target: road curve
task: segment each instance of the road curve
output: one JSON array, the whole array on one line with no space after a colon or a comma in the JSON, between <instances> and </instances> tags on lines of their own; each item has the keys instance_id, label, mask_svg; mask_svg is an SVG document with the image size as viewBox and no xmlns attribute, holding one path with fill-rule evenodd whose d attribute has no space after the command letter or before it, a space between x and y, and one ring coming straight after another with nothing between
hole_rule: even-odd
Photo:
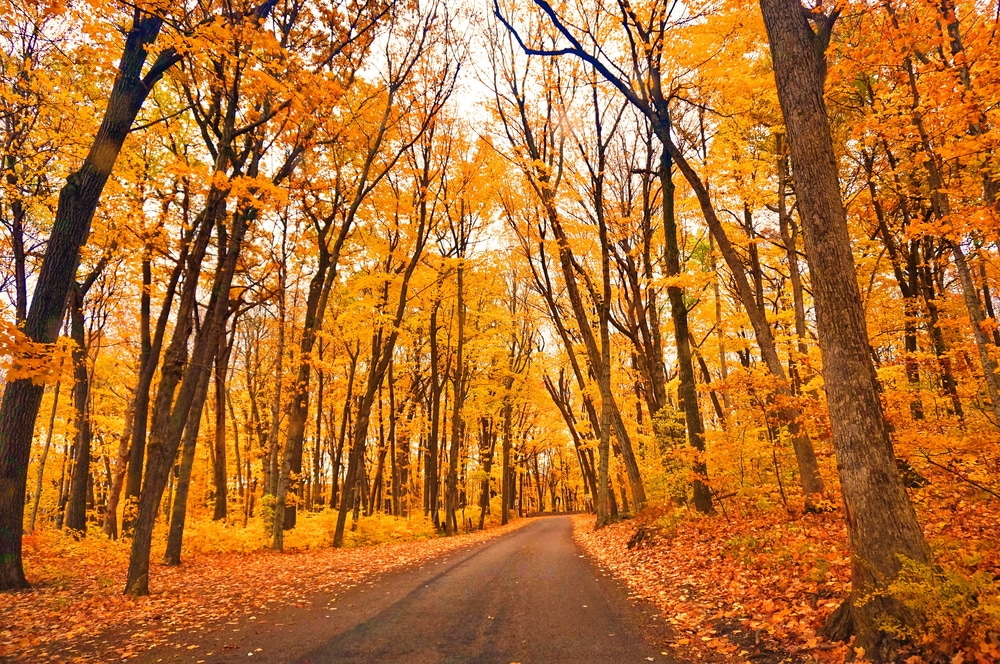
<instances>
[{"instance_id":1,"label":"road curve","mask_svg":"<svg viewBox=\"0 0 1000 664\"><path fill-rule=\"evenodd\" d=\"M572 539L572 523L568 517L544 517L498 539L454 552L420 567L389 573L308 608L291 608L260 616L259 621L200 636L199 656L159 647L142 655L142 661L269 662L299 662L303 664L370 662L511 664L677 662L646 642L642 632L653 622L627 601L625 591L584 557Z\"/></svg>"}]
</instances>

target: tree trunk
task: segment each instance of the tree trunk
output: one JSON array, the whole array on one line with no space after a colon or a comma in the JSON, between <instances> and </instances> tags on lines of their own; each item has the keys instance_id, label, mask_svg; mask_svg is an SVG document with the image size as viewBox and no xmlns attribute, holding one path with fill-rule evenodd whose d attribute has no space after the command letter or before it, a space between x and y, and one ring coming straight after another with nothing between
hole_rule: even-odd
<instances>
[{"instance_id":1,"label":"tree trunk","mask_svg":"<svg viewBox=\"0 0 1000 664\"><path fill-rule=\"evenodd\" d=\"M438 468L438 445L440 430L440 402L442 387L439 377L439 354L437 338L437 315L441 300L436 299L432 306L429 325L430 365L429 369L430 379L429 397L430 401L430 430L428 438L428 447L425 459L426 466L425 471L426 501L425 510L430 516L432 522L437 529L441 528L440 517L437 506L438 502L439 473Z\"/></svg>"},{"instance_id":2,"label":"tree trunk","mask_svg":"<svg viewBox=\"0 0 1000 664\"><path fill-rule=\"evenodd\" d=\"M852 596L848 601L857 639L854 646L862 647L870 657L890 659L894 644L882 628L887 619L909 624L914 618L890 596L870 594L886 587L898 574L904 557L919 563L930 562L930 552L898 473L878 391L852 253L846 215L838 183L837 163L823 96L824 61L822 54L835 18L813 13L819 33L810 26L805 9L795 0L760 0L772 55L779 100L787 128L793 168L795 172L807 259L810 269L833 440L843 492L852 565Z\"/></svg>"},{"instance_id":3,"label":"tree trunk","mask_svg":"<svg viewBox=\"0 0 1000 664\"><path fill-rule=\"evenodd\" d=\"M704 427L698 403L688 323L688 312L683 290L674 284L667 287L674 330L679 381L678 394L679 408L684 414L689 443L702 455L705 449ZM680 252L677 235L677 227L673 203L674 189L670 155L665 148L662 154L659 173L661 181L663 204L663 221L665 237L665 266L668 277L680 276ZM702 457L693 464L695 478L692 483L693 489L693 502L697 510L706 514L714 513L711 494L707 482L707 468Z\"/></svg>"},{"instance_id":4,"label":"tree trunk","mask_svg":"<svg viewBox=\"0 0 1000 664\"><path fill-rule=\"evenodd\" d=\"M164 339L176 290L190 250L199 251L208 240L210 228L191 229L191 236L183 242L179 258L172 272L152 340L149 339L150 321L151 256L152 248L147 245L143 260L143 287L141 295L140 332L141 336L140 367L133 408L134 416L125 487L125 506L122 522L122 534L132 532L138 499L141 489L148 425L149 407L153 381ZM192 249L190 238L196 235L197 239Z\"/></svg>"},{"instance_id":5,"label":"tree trunk","mask_svg":"<svg viewBox=\"0 0 1000 664\"><path fill-rule=\"evenodd\" d=\"M267 449L264 461L264 494L274 496L278 493L280 480L280 468L278 460L283 378L284 378L284 363L286 348L286 321L287 315L286 300L287 286L286 282L287 246L287 226L282 226L282 263L278 267L278 330L274 382L274 393L270 410L271 419L267 442ZM272 548L280 550L280 545L276 547L272 540Z\"/></svg>"},{"instance_id":6,"label":"tree trunk","mask_svg":"<svg viewBox=\"0 0 1000 664\"><path fill-rule=\"evenodd\" d=\"M52 440L55 420L60 396L61 380L56 383L54 390L52 406L48 423L45 442L39 464L31 514L27 531L30 533L34 531L43 483L44 469Z\"/></svg>"},{"instance_id":7,"label":"tree trunk","mask_svg":"<svg viewBox=\"0 0 1000 664\"><path fill-rule=\"evenodd\" d=\"M312 489L309 506L312 511L322 506L323 447L322 443L325 388L325 375L322 369L317 368L317 392L314 443ZM321 339L318 344L318 359L322 364L324 347Z\"/></svg>"},{"instance_id":8,"label":"tree trunk","mask_svg":"<svg viewBox=\"0 0 1000 664\"><path fill-rule=\"evenodd\" d=\"M286 496L289 491L295 491L301 481L303 448L309 401L309 390L313 361L311 354L321 329L330 290L336 275L337 256L331 256L325 245L326 233L321 233L318 268L310 281L299 351L300 358L293 396L289 408L286 441L281 463L281 470L275 489L275 524L272 533L272 549L282 551L283 541L281 531L294 527L298 508L295 504L286 504Z\"/></svg>"},{"instance_id":9,"label":"tree trunk","mask_svg":"<svg viewBox=\"0 0 1000 664\"><path fill-rule=\"evenodd\" d=\"M343 453L349 428L348 424L351 418L354 385L359 351L352 353L348 347L350 362L346 392L342 413L336 452L334 456L331 483L331 493L329 507L333 509L339 505L341 498L339 494L341 468L342 470Z\"/></svg>"},{"instance_id":10,"label":"tree trunk","mask_svg":"<svg viewBox=\"0 0 1000 664\"><path fill-rule=\"evenodd\" d=\"M482 417L480 421L480 451L484 477L481 483L479 505L480 509L479 526L480 530L484 529L486 514L490 512L490 477L492 469L496 443L496 431L492 417Z\"/></svg>"},{"instance_id":11,"label":"tree trunk","mask_svg":"<svg viewBox=\"0 0 1000 664\"><path fill-rule=\"evenodd\" d=\"M215 359L214 381L215 393L215 425L214 440L215 448L213 472L213 481L215 494L213 520L225 520L227 516L228 485L227 480L226 425L226 412L227 392L226 381L231 353L235 336L235 325L233 335L227 340L227 335L220 333L217 353Z\"/></svg>"},{"instance_id":12,"label":"tree trunk","mask_svg":"<svg viewBox=\"0 0 1000 664\"><path fill-rule=\"evenodd\" d=\"M201 375L196 394L184 432L171 512L166 549L163 562L167 565L180 565L181 556L183 533L186 517L187 504L192 472L203 410L207 395L211 372L205 370Z\"/></svg>"},{"instance_id":13,"label":"tree trunk","mask_svg":"<svg viewBox=\"0 0 1000 664\"><path fill-rule=\"evenodd\" d=\"M466 314L464 298L464 266L460 263L457 269L457 321L456 360L454 382L454 398L453 402L448 473L446 479L446 519L445 524L446 534L453 535L458 532L457 516L458 500L458 476L459 454L464 426L464 416L462 411L465 394L464 338L465 334ZM464 260L464 247L459 253L459 261Z\"/></svg>"},{"instance_id":14,"label":"tree trunk","mask_svg":"<svg viewBox=\"0 0 1000 664\"><path fill-rule=\"evenodd\" d=\"M224 255L220 256L205 317L195 339L190 362L184 363L187 331L180 340L176 334L165 357L155 404L149 447L149 460L145 483L141 493L125 592L134 595L148 595L148 571L151 540L157 504L160 500L187 421L197 394L203 373L207 372L215 353L228 308L228 297L243 240L248 224L256 216L256 210L252 207L238 210L233 214L233 226ZM225 209L225 193L214 189L209 193L208 212L211 218L220 219ZM193 313L194 284L189 291L186 282L182 302L182 311L186 297L190 298ZM199 262L191 265L188 276L196 285ZM176 399L172 399L178 380L180 384ZM177 320L185 320L179 312Z\"/></svg>"},{"instance_id":15,"label":"tree trunk","mask_svg":"<svg viewBox=\"0 0 1000 664\"><path fill-rule=\"evenodd\" d=\"M502 459L501 482L501 525L506 525L510 520L511 507L513 500L513 484L511 480L512 472L511 462L512 442L512 408L509 385L505 390L502 408L502 431L501 454Z\"/></svg>"},{"instance_id":16,"label":"tree trunk","mask_svg":"<svg viewBox=\"0 0 1000 664\"><path fill-rule=\"evenodd\" d=\"M90 475L90 461L92 432L90 422L89 406L90 394L87 345L85 335L83 307L84 294L80 286L76 285L73 289L71 299L71 336L74 342L74 348L72 353L75 379L73 392L75 416L76 440L73 447L74 455L70 484L70 489L66 508L65 527L81 536L86 534L86 511L87 485Z\"/></svg>"},{"instance_id":17,"label":"tree trunk","mask_svg":"<svg viewBox=\"0 0 1000 664\"><path fill-rule=\"evenodd\" d=\"M402 515L400 471L404 464L399 455L397 436L397 406L395 396L394 363L391 359L388 370L389 412L389 429L388 434L390 449L390 485L392 508L392 514L397 517Z\"/></svg>"}]
</instances>

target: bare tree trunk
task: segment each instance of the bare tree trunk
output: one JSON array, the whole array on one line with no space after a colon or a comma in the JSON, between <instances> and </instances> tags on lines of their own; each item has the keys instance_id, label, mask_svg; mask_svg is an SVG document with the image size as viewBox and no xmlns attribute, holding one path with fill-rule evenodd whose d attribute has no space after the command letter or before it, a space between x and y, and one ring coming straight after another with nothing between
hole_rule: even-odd
<instances>
[{"instance_id":1,"label":"bare tree trunk","mask_svg":"<svg viewBox=\"0 0 1000 664\"><path fill-rule=\"evenodd\" d=\"M464 357L466 313L464 298L464 265L460 263L457 269L457 321L456 360L454 382L454 397L453 401L448 473L446 479L446 515L445 526L446 534L453 535L458 532L457 516L458 500L458 475L459 453L464 427L464 416L462 411L465 394L465 362ZM459 252L459 261L464 260L464 246Z\"/></svg>"},{"instance_id":2,"label":"bare tree trunk","mask_svg":"<svg viewBox=\"0 0 1000 664\"><path fill-rule=\"evenodd\" d=\"M309 507L312 511L322 504L322 467L323 447L322 443L325 388L325 374L322 369L317 368L317 391L315 424L312 486ZM324 347L322 340L318 341L318 359L322 364Z\"/></svg>"},{"instance_id":3,"label":"bare tree trunk","mask_svg":"<svg viewBox=\"0 0 1000 664\"><path fill-rule=\"evenodd\" d=\"M349 346L347 350L350 360L350 364L345 398L342 413L336 452L334 456L331 483L331 495L329 505L331 509L337 507L343 499L339 494L342 464L347 435L349 428L348 424L351 418L352 409L351 407L354 400L354 386L359 349L352 353Z\"/></svg>"},{"instance_id":4,"label":"bare tree trunk","mask_svg":"<svg viewBox=\"0 0 1000 664\"><path fill-rule=\"evenodd\" d=\"M278 265L278 336L274 378L275 390L271 405L271 419L269 433L267 439L267 450L264 462L264 494L274 496L278 493L280 480L279 451L279 439L286 339L286 282L287 242L287 220L283 220L282 231L282 264ZM280 542L277 547L273 541L271 547L281 551Z\"/></svg>"},{"instance_id":5,"label":"bare tree trunk","mask_svg":"<svg viewBox=\"0 0 1000 664\"><path fill-rule=\"evenodd\" d=\"M227 516L228 485L227 480L226 425L226 413L227 391L226 382L230 357L235 336L235 324L232 335L227 341L226 334L219 334L219 343L215 359L214 380L215 410L214 455L213 478L215 495L213 520L225 520Z\"/></svg>"},{"instance_id":6,"label":"bare tree trunk","mask_svg":"<svg viewBox=\"0 0 1000 664\"><path fill-rule=\"evenodd\" d=\"M507 385L502 408L501 477L501 525L509 523L514 488L512 480L511 454L512 450L512 409L511 400L509 394L511 388Z\"/></svg>"},{"instance_id":7,"label":"bare tree trunk","mask_svg":"<svg viewBox=\"0 0 1000 664\"><path fill-rule=\"evenodd\" d=\"M399 456L397 436L397 406L395 396L394 361L390 360L388 369L389 413L389 429L388 433L390 449L390 480L392 508L392 514L397 517L402 515L402 508L401 493L402 483L400 479L400 474L403 463Z\"/></svg>"},{"instance_id":8,"label":"bare tree trunk","mask_svg":"<svg viewBox=\"0 0 1000 664\"><path fill-rule=\"evenodd\" d=\"M437 316L440 302L437 298L432 305L429 324L430 364L429 370L430 378L429 398L430 402L430 430L428 438L428 447L425 459L426 466L425 473L426 499L425 511L429 513L432 522L436 528L441 528L440 517L437 506L438 502L439 473L438 466L438 446L440 431L440 402L442 387L439 377L439 366L440 362L437 338Z\"/></svg>"},{"instance_id":9,"label":"bare tree trunk","mask_svg":"<svg viewBox=\"0 0 1000 664\"><path fill-rule=\"evenodd\" d=\"M66 508L65 526L68 530L75 531L82 535L86 535L86 490L90 472L90 458L92 433L89 414L89 376L83 312L83 294L78 284L73 289L71 304L71 336L75 345L72 353L75 379L73 392L75 416L76 440L73 446L73 459L69 495Z\"/></svg>"}]
</instances>

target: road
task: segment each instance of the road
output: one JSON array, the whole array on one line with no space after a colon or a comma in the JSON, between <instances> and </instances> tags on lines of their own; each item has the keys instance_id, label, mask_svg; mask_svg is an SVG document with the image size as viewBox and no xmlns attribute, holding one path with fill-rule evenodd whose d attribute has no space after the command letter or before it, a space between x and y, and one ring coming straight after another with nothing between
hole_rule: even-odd
<instances>
[{"instance_id":1,"label":"road","mask_svg":"<svg viewBox=\"0 0 1000 664\"><path fill-rule=\"evenodd\" d=\"M278 609L255 620L197 635L198 650L176 651L166 646L144 653L140 661L271 662L299 662L306 664L361 662L542 664L562 662L610 663L678 661L648 643L664 634L648 607L630 605L621 586L600 572L574 544L569 517L542 517L506 536L456 552L420 567L391 573L308 607Z\"/></svg>"}]
</instances>

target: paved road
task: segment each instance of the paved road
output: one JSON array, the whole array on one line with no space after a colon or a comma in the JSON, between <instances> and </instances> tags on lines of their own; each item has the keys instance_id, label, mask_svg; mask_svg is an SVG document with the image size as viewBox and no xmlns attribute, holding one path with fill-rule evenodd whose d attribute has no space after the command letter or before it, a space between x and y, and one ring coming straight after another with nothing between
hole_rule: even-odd
<instances>
[{"instance_id":1,"label":"paved road","mask_svg":"<svg viewBox=\"0 0 1000 664\"><path fill-rule=\"evenodd\" d=\"M574 545L569 517L540 518L505 537L453 553L421 567L393 573L337 595L325 606L279 611L245 627L221 630L215 639L203 633L197 655L156 649L141 657L147 661L187 661L298 662L309 664L333 662L478 663L488 664L611 663L674 661L646 642L641 632L656 633L646 608L630 606L620 585L602 575Z\"/></svg>"}]
</instances>

